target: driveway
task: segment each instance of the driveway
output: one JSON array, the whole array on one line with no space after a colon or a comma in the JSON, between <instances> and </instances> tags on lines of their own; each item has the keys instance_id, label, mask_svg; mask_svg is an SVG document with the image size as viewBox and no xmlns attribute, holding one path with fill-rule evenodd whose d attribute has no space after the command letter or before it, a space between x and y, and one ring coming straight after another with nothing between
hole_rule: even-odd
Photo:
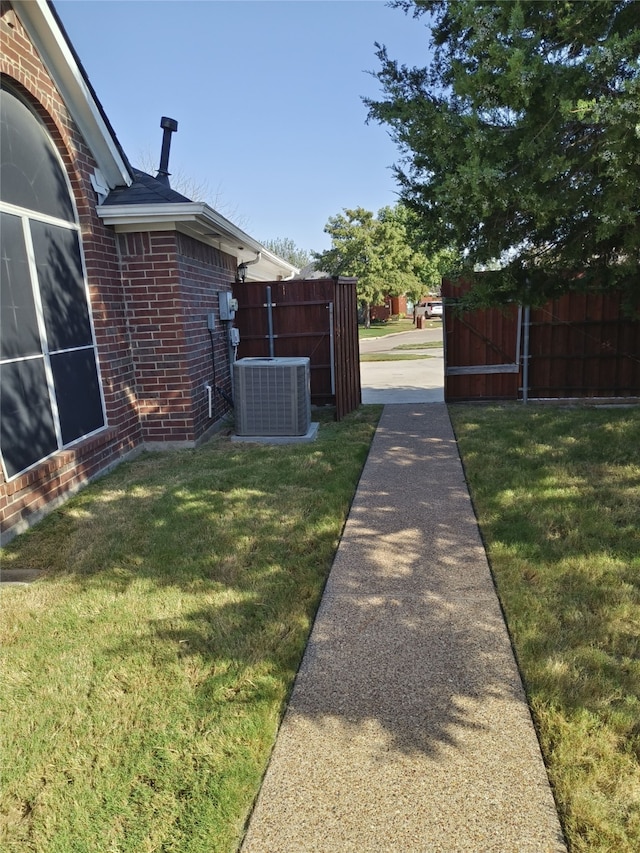
<instances>
[{"instance_id":1,"label":"driveway","mask_svg":"<svg viewBox=\"0 0 640 853\"><path fill-rule=\"evenodd\" d=\"M380 362L365 362L360 365L363 404L375 404L428 403L444 401L444 389L443 352L442 348L426 349L419 348L429 342L442 340L442 326L432 329L421 329L360 341L360 353L390 352L399 346L403 347L402 352L411 353L405 347L410 344L416 344L415 353L430 356L421 359Z\"/></svg>"}]
</instances>

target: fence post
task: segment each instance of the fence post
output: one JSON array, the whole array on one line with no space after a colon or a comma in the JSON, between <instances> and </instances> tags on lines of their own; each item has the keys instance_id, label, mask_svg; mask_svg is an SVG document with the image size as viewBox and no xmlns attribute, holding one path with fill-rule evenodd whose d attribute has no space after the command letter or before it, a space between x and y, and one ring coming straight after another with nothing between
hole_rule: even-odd
<instances>
[{"instance_id":1,"label":"fence post","mask_svg":"<svg viewBox=\"0 0 640 853\"><path fill-rule=\"evenodd\" d=\"M522 398L523 404L527 405L528 398L530 346L530 305L524 306L523 323L523 352L522 356L523 364L523 386L522 390L523 394Z\"/></svg>"},{"instance_id":2,"label":"fence post","mask_svg":"<svg viewBox=\"0 0 640 853\"><path fill-rule=\"evenodd\" d=\"M335 379L335 352L334 329L334 304L331 300L328 304L329 318L330 353L330 365L331 387L331 392L333 396L336 392Z\"/></svg>"},{"instance_id":3,"label":"fence post","mask_svg":"<svg viewBox=\"0 0 640 853\"><path fill-rule=\"evenodd\" d=\"M274 358L274 346L273 323L273 315L272 311L273 307L271 291L271 287L266 285L266 301L268 325L269 356L269 358Z\"/></svg>"}]
</instances>

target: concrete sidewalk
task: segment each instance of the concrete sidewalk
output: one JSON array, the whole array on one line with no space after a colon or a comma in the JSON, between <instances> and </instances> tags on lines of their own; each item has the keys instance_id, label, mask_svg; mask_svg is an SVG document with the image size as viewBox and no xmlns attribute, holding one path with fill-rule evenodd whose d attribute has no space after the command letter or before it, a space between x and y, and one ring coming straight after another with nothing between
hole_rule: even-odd
<instances>
[{"instance_id":1,"label":"concrete sidewalk","mask_svg":"<svg viewBox=\"0 0 640 853\"><path fill-rule=\"evenodd\" d=\"M242 849L243 853L439 853L499 851L506 853L566 851L541 755L479 533L445 404L386 405L369 455Z\"/></svg>"}]
</instances>

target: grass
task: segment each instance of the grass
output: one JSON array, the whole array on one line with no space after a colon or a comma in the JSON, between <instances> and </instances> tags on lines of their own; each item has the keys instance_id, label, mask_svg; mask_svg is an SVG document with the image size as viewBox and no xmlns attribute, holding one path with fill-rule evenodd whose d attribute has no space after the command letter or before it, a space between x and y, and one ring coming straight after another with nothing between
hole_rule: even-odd
<instances>
[{"instance_id":1,"label":"grass","mask_svg":"<svg viewBox=\"0 0 640 853\"><path fill-rule=\"evenodd\" d=\"M391 334L413 330L415 328L412 319L401 319L384 321L373 321L369 328L362 326L358 326L358 336L360 340L382 337Z\"/></svg>"},{"instance_id":2,"label":"grass","mask_svg":"<svg viewBox=\"0 0 640 853\"><path fill-rule=\"evenodd\" d=\"M285 446L236 445L220 435L198 450L143 456L93 484L3 551L3 567L42 569L46 575L33 585L2 589L2 775L0 846L8 853L152 853L215 853L235 850L258 788L381 409L365 406L338 424L322 414L319 436L315 443Z\"/></svg>"},{"instance_id":3,"label":"grass","mask_svg":"<svg viewBox=\"0 0 640 853\"><path fill-rule=\"evenodd\" d=\"M372 362L395 361L433 358L436 356L420 353L399 353L394 350L386 352L360 353L360 362Z\"/></svg>"},{"instance_id":4,"label":"grass","mask_svg":"<svg viewBox=\"0 0 640 853\"><path fill-rule=\"evenodd\" d=\"M429 354L422 353L421 350L428 349L442 349L442 341L429 341L416 344L401 344L388 351L382 352L360 353L360 362L375 362L409 360L431 358L436 357Z\"/></svg>"},{"instance_id":5,"label":"grass","mask_svg":"<svg viewBox=\"0 0 640 853\"><path fill-rule=\"evenodd\" d=\"M416 344L401 344L393 348L393 351L411 350L434 349L443 349L443 340L435 340L433 341L429 341Z\"/></svg>"},{"instance_id":6,"label":"grass","mask_svg":"<svg viewBox=\"0 0 640 853\"><path fill-rule=\"evenodd\" d=\"M222 435L196 451L144 456L91 486L3 552L3 567L43 569L46 577L31 586L2 589L2 689L0 846L9 853L151 853L229 853L237 848L273 742L380 409L366 406L337 425L323 415L317 442L280 448L231 443ZM636 408L581 408L459 405L450 408L474 502L523 677L571 853L635 853L640 847L640 410Z\"/></svg>"},{"instance_id":7,"label":"grass","mask_svg":"<svg viewBox=\"0 0 640 853\"><path fill-rule=\"evenodd\" d=\"M382 337L391 334L395 334L403 332L412 331L416 329L412 319L403 319L391 320L384 322L373 322L369 329L362 326L358 326L358 335L360 340ZM425 322L424 328L442 328L442 319L430 319Z\"/></svg>"},{"instance_id":8,"label":"grass","mask_svg":"<svg viewBox=\"0 0 640 853\"><path fill-rule=\"evenodd\" d=\"M571 853L636 853L640 848L640 409L634 408L487 407L451 406L451 415L497 587L504 608Z\"/></svg>"}]
</instances>

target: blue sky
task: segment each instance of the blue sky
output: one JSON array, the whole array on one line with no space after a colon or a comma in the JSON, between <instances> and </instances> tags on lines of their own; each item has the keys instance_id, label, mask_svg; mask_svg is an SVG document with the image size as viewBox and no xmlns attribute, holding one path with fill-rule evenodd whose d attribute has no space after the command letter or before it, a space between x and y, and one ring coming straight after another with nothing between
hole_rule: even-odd
<instances>
[{"instance_id":1,"label":"blue sky","mask_svg":"<svg viewBox=\"0 0 640 853\"><path fill-rule=\"evenodd\" d=\"M415 20L377 0L54 0L55 6L130 162L149 171L157 168L162 136L159 124L162 115L176 119L180 125L172 141L170 169L208 187L208 201L257 240L289 237L301 249L321 251L331 244L323 229L330 216L358 205L373 211L397 201L397 188L390 168L399 156L384 127L367 123L362 96L378 97L380 84L367 72L378 68L374 42L385 44L391 57L411 65L428 63L428 32L423 19Z\"/></svg>"}]
</instances>

